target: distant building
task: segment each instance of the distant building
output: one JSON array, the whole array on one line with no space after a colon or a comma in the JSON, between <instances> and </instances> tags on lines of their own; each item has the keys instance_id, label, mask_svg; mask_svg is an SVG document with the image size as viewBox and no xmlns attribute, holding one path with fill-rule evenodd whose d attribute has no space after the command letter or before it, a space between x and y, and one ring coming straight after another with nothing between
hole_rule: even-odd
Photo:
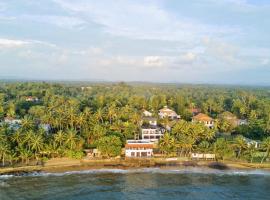
<instances>
[{"instance_id":1,"label":"distant building","mask_svg":"<svg viewBox=\"0 0 270 200\"><path fill-rule=\"evenodd\" d=\"M40 129L41 127L47 134L51 129L51 128L50 124L39 124Z\"/></svg>"},{"instance_id":2,"label":"distant building","mask_svg":"<svg viewBox=\"0 0 270 200\"><path fill-rule=\"evenodd\" d=\"M216 157L215 154L198 153L191 153L191 159L196 160L215 160Z\"/></svg>"},{"instance_id":3,"label":"distant building","mask_svg":"<svg viewBox=\"0 0 270 200\"><path fill-rule=\"evenodd\" d=\"M90 86L86 87L81 87L81 89L82 91L87 90L91 90L93 88Z\"/></svg>"},{"instance_id":4,"label":"distant building","mask_svg":"<svg viewBox=\"0 0 270 200\"><path fill-rule=\"evenodd\" d=\"M143 125L141 128L142 138L143 140L147 140L152 142L156 142L157 141L162 137L163 137L165 130L164 128L156 125L152 125L148 124L150 125Z\"/></svg>"},{"instance_id":5,"label":"distant building","mask_svg":"<svg viewBox=\"0 0 270 200\"><path fill-rule=\"evenodd\" d=\"M202 123L209 128L213 128L214 126L214 120L212 118L205 114L201 113L199 113L199 114L195 116L192 118L192 122L197 122Z\"/></svg>"},{"instance_id":6,"label":"distant building","mask_svg":"<svg viewBox=\"0 0 270 200\"><path fill-rule=\"evenodd\" d=\"M144 140L127 140L127 142L125 146L125 156L130 158L151 157L153 156L153 151L154 145L152 142Z\"/></svg>"},{"instance_id":7,"label":"distant building","mask_svg":"<svg viewBox=\"0 0 270 200\"><path fill-rule=\"evenodd\" d=\"M192 115L193 116L194 116L200 113L201 111L201 109L199 108L190 108L189 110Z\"/></svg>"},{"instance_id":8,"label":"distant building","mask_svg":"<svg viewBox=\"0 0 270 200\"><path fill-rule=\"evenodd\" d=\"M170 109L166 106L163 107L165 108L160 109L158 114L161 119L168 117L170 119L180 119L180 115L177 115L177 114L174 110Z\"/></svg>"},{"instance_id":9,"label":"distant building","mask_svg":"<svg viewBox=\"0 0 270 200\"><path fill-rule=\"evenodd\" d=\"M254 145L255 148L259 148L261 144L261 141L254 140L244 137L244 139L248 147L251 147L249 146Z\"/></svg>"},{"instance_id":10,"label":"distant building","mask_svg":"<svg viewBox=\"0 0 270 200\"><path fill-rule=\"evenodd\" d=\"M12 125L21 124L21 120L20 119L16 119L12 117L5 117L4 120L5 123Z\"/></svg>"},{"instance_id":11,"label":"distant building","mask_svg":"<svg viewBox=\"0 0 270 200\"><path fill-rule=\"evenodd\" d=\"M152 113L146 110L144 110L143 113L144 116L147 117L152 117L154 115Z\"/></svg>"},{"instance_id":12,"label":"distant building","mask_svg":"<svg viewBox=\"0 0 270 200\"><path fill-rule=\"evenodd\" d=\"M247 119L238 119L237 124L238 125L248 125L248 123Z\"/></svg>"},{"instance_id":13,"label":"distant building","mask_svg":"<svg viewBox=\"0 0 270 200\"><path fill-rule=\"evenodd\" d=\"M97 149L85 149L84 152L86 153L86 157L89 158L97 158L101 157L101 152Z\"/></svg>"},{"instance_id":14,"label":"distant building","mask_svg":"<svg viewBox=\"0 0 270 200\"><path fill-rule=\"evenodd\" d=\"M241 125L247 125L248 123L246 119L238 119L237 116L230 112L226 111L222 113L218 116L219 118L227 121L234 127Z\"/></svg>"},{"instance_id":15,"label":"distant building","mask_svg":"<svg viewBox=\"0 0 270 200\"><path fill-rule=\"evenodd\" d=\"M151 117L142 117L142 124L146 124L144 123L154 126L158 125L157 124L157 118Z\"/></svg>"},{"instance_id":16,"label":"distant building","mask_svg":"<svg viewBox=\"0 0 270 200\"><path fill-rule=\"evenodd\" d=\"M25 100L28 102L35 102L40 100L36 97L31 96L27 96Z\"/></svg>"}]
</instances>

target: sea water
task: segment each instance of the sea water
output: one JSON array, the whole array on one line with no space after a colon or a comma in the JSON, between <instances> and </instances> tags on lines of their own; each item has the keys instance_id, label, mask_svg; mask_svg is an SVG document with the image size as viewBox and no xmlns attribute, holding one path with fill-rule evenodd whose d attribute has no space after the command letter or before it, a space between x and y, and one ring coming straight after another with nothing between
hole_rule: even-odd
<instances>
[{"instance_id":1,"label":"sea water","mask_svg":"<svg viewBox=\"0 0 270 200\"><path fill-rule=\"evenodd\" d=\"M93 199L97 200L102 199L124 199L133 200L137 199L148 200L166 200L187 199L194 200L198 199L205 200L241 199L246 200L251 199L266 200L270 200L270 172L257 170L248 171L242 170L217 170L196 168L167 170L165 169L152 168L148 169L126 170L106 169L83 171L77 171L61 173L34 173L22 176L18 176L6 175L0 176L0 200L84 200Z\"/></svg>"}]
</instances>

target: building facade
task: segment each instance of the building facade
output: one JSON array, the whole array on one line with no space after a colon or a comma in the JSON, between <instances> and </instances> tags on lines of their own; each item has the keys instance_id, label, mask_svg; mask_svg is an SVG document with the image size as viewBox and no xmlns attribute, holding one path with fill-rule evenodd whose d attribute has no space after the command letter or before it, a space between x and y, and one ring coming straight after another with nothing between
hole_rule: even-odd
<instances>
[{"instance_id":1,"label":"building facade","mask_svg":"<svg viewBox=\"0 0 270 200\"><path fill-rule=\"evenodd\" d=\"M202 123L209 128L214 128L214 122L213 118L212 118L205 114L201 113L197 115L192 118L192 122Z\"/></svg>"},{"instance_id":2,"label":"building facade","mask_svg":"<svg viewBox=\"0 0 270 200\"><path fill-rule=\"evenodd\" d=\"M150 125L146 125L141 127L141 132L142 138L143 140L147 140L152 142L156 142L157 141L162 137L163 137L165 130L164 128L157 126Z\"/></svg>"},{"instance_id":3,"label":"building facade","mask_svg":"<svg viewBox=\"0 0 270 200\"><path fill-rule=\"evenodd\" d=\"M161 119L168 117L170 119L180 119L180 115L177 115L177 113L171 109L170 109L166 106L163 107L165 108L160 109L158 114Z\"/></svg>"},{"instance_id":4,"label":"building facade","mask_svg":"<svg viewBox=\"0 0 270 200\"><path fill-rule=\"evenodd\" d=\"M127 140L127 142L125 146L125 157L132 158L152 157L153 156L153 152L154 144L151 142L147 140Z\"/></svg>"}]
</instances>

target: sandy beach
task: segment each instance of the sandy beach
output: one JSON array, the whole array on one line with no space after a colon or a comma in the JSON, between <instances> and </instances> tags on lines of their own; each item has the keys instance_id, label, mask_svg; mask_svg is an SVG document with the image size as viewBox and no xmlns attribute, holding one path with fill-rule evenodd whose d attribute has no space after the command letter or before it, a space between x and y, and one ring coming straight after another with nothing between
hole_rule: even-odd
<instances>
[{"instance_id":1,"label":"sandy beach","mask_svg":"<svg viewBox=\"0 0 270 200\"><path fill-rule=\"evenodd\" d=\"M66 158L56 158L48 161L42 165L34 166L12 167L0 168L0 175L9 174L20 174L36 172L48 172L53 173L73 171L79 171L95 169L129 169L150 168L173 169L197 167L224 170L239 169L252 170L257 169L270 170L270 163L263 164L255 163L234 162L230 161L201 161L179 160L174 160L163 158L141 159L111 159L89 160L84 159L80 160Z\"/></svg>"}]
</instances>

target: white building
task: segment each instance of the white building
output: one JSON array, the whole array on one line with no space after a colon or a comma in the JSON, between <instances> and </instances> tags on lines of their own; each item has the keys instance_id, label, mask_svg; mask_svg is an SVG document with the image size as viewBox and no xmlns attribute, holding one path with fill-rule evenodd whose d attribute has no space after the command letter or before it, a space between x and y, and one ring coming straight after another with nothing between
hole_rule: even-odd
<instances>
[{"instance_id":1,"label":"white building","mask_svg":"<svg viewBox=\"0 0 270 200\"><path fill-rule=\"evenodd\" d=\"M191 159L200 160L215 160L216 157L215 154L200 153L191 153Z\"/></svg>"},{"instance_id":2,"label":"white building","mask_svg":"<svg viewBox=\"0 0 270 200\"><path fill-rule=\"evenodd\" d=\"M145 140L151 141L154 142L158 141L161 137L163 137L165 130L164 128L157 126L145 125L141 127L142 139Z\"/></svg>"},{"instance_id":3,"label":"white building","mask_svg":"<svg viewBox=\"0 0 270 200\"><path fill-rule=\"evenodd\" d=\"M199 114L195 116L192 118L192 122L197 122L202 123L209 128L213 128L214 126L214 122L213 118L212 118L205 114L201 113L199 113Z\"/></svg>"},{"instance_id":4,"label":"white building","mask_svg":"<svg viewBox=\"0 0 270 200\"><path fill-rule=\"evenodd\" d=\"M173 119L180 119L180 115L176 115L178 114L174 111L170 109L166 106L163 107L165 108L160 109L158 114L161 119L168 117L168 118Z\"/></svg>"},{"instance_id":5,"label":"white building","mask_svg":"<svg viewBox=\"0 0 270 200\"><path fill-rule=\"evenodd\" d=\"M157 119L153 117L143 117L142 120L142 125L146 123L153 126L157 126Z\"/></svg>"},{"instance_id":6,"label":"white building","mask_svg":"<svg viewBox=\"0 0 270 200\"><path fill-rule=\"evenodd\" d=\"M125 146L125 156L128 157L132 158L139 157L152 157L153 155L153 150L154 144L152 142L144 140L127 140L127 142Z\"/></svg>"},{"instance_id":7,"label":"white building","mask_svg":"<svg viewBox=\"0 0 270 200\"><path fill-rule=\"evenodd\" d=\"M35 102L40 100L36 97L30 96L28 96L28 98L27 96L25 100L28 102Z\"/></svg>"},{"instance_id":8,"label":"white building","mask_svg":"<svg viewBox=\"0 0 270 200\"><path fill-rule=\"evenodd\" d=\"M146 110L144 110L143 113L144 116L147 117L152 117L154 115L152 113Z\"/></svg>"},{"instance_id":9,"label":"white building","mask_svg":"<svg viewBox=\"0 0 270 200\"><path fill-rule=\"evenodd\" d=\"M16 125L21 124L21 120L19 119L15 119L11 117L5 117L4 120L5 123L12 125Z\"/></svg>"},{"instance_id":10,"label":"white building","mask_svg":"<svg viewBox=\"0 0 270 200\"><path fill-rule=\"evenodd\" d=\"M261 145L261 141L258 141L254 140L244 137L244 139L248 147L251 147L251 145L254 145L255 148L259 148Z\"/></svg>"},{"instance_id":11,"label":"white building","mask_svg":"<svg viewBox=\"0 0 270 200\"><path fill-rule=\"evenodd\" d=\"M238 119L237 124L238 125L248 125L248 123L247 119Z\"/></svg>"}]
</instances>

